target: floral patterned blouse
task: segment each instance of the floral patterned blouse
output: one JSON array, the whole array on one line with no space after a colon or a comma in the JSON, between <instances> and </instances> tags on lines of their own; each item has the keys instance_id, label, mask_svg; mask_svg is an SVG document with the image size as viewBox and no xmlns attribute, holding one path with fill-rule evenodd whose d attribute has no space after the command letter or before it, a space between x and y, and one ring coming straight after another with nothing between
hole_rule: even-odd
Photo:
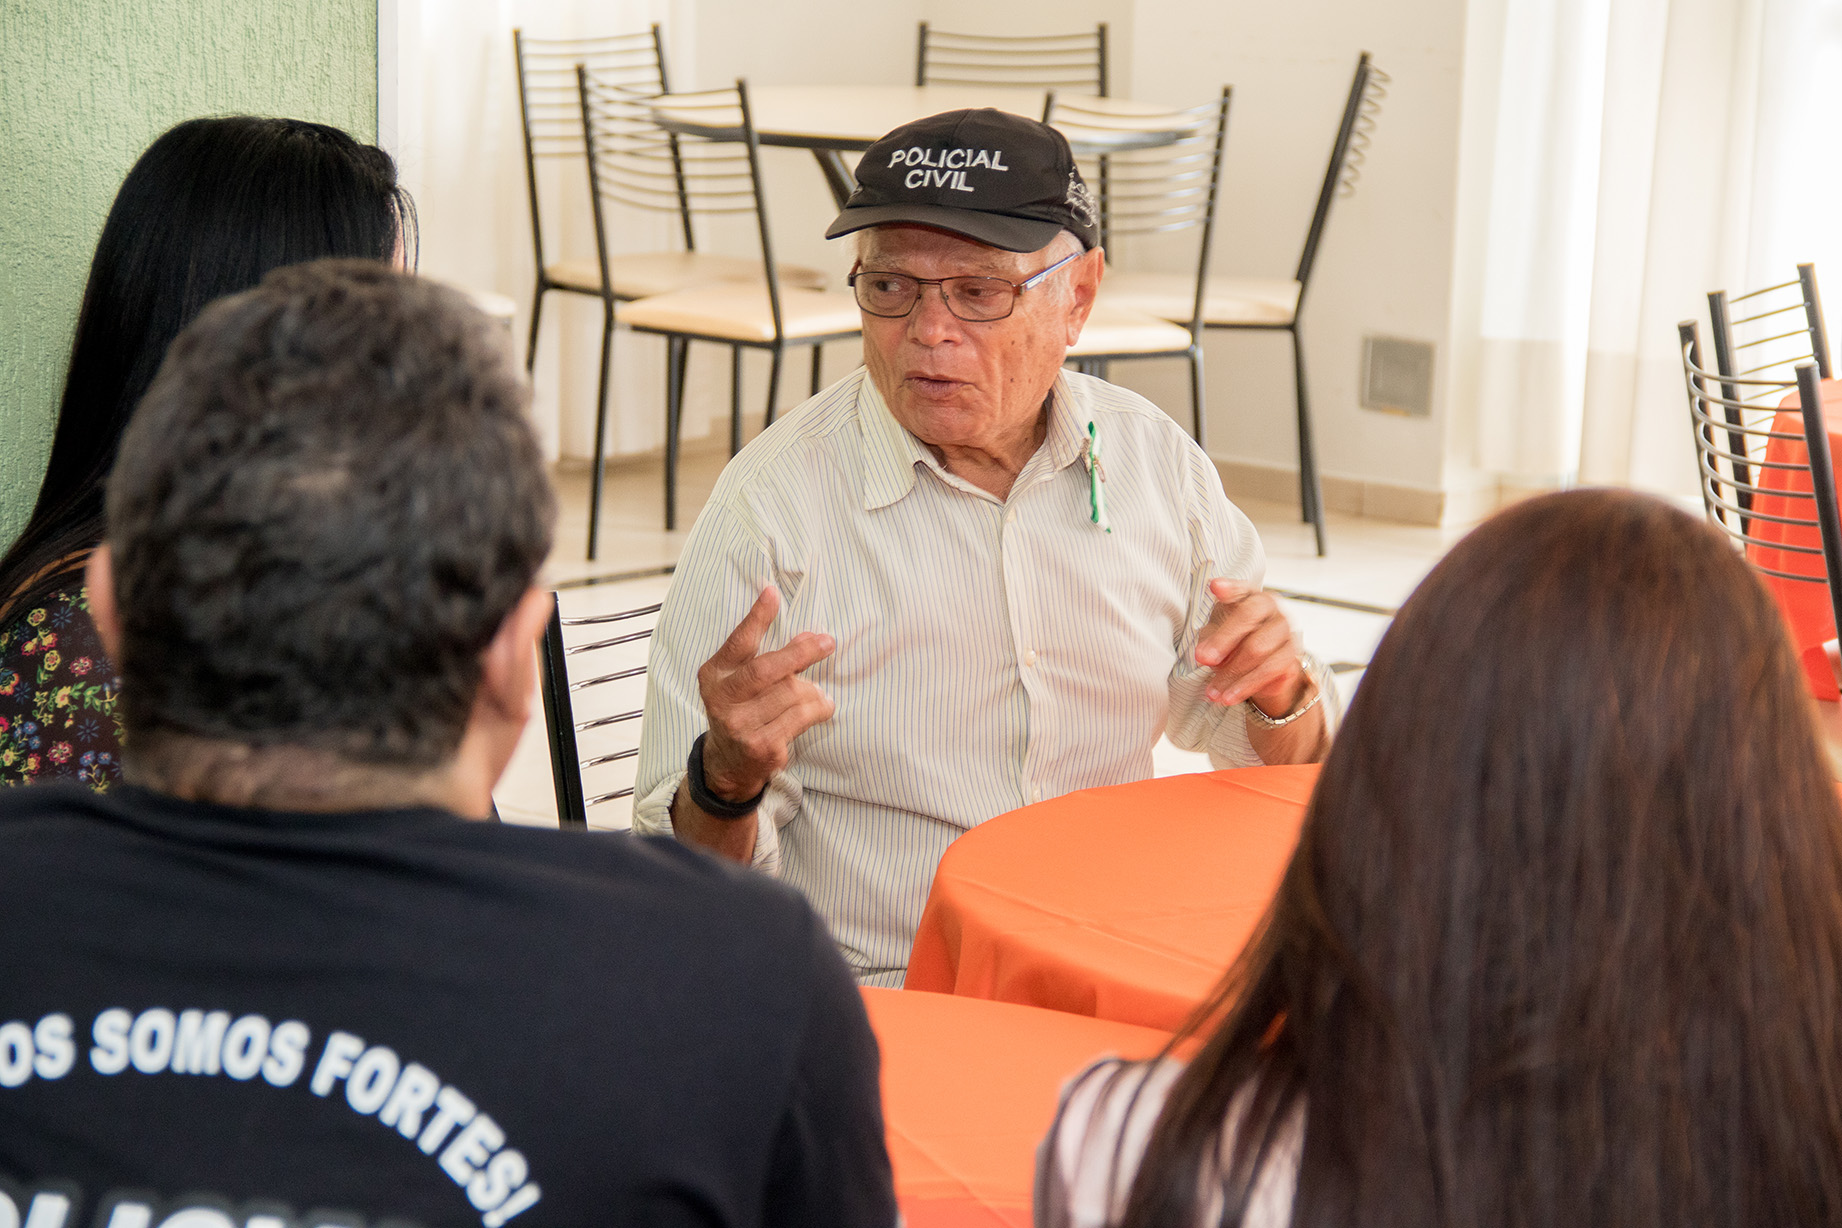
<instances>
[{"instance_id":1,"label":"floral patterned blouse","mask_svg":"<svg viewBox=\"0 0 1842 1228\"><path fill-rule=\"evenodd\" d=\"M0 786L71 777L102 793L121 779L121 729L116 709L120 683L90 617L86 589L80 585L56 592L0 628Z\"/></svg>"}]
</instances>

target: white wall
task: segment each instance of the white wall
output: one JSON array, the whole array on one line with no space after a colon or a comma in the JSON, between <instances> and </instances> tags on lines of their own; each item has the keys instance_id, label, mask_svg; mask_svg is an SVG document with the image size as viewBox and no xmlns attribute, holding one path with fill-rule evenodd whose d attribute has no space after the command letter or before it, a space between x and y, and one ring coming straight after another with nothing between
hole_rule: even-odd
<instances>
[{"instance_id":1,"label":"white wall","mask_svg":"<svg viewBox=\"0 0 1842 1228\"><path fill-rule=\"evenodd\" d=\"M1141 0L1135 7L1132 90L1148 100L1184 103L1204 100L1225 83L1234 86L1214 268L1221 272L1288 278L1297 263L1359 51L1367 49L1393 80L1356 193L1333 207L1303 318L1320 468L1325 474L1432 490L1442 485L1442 437L1449 411L1447 380L1436 380L1432 418L1410 419L1357 408L1361 339L1367 332L1428 341L1446 352L1464 21L1463 0L1310 0L1288 4L1213 4L1188 0ZM1292 467L1296 456L1290 352L1284 334L1211 336L1206 351L1212 452L1222 458ZM1174 414L1184 412L1174 369L1162 401Z\"/></svg>"},{"instance_id":2,"label":"white wall","mask_svg":"<svg viewBox=\"0 0 1842 1228\"><path fill-rule=\"evenodd\" d=\"M1227 82L1236 86L1216 266L1220 271L1289 276L1298 256L1357 54L1367 48L1394 79L1359 190L1334 209L1304 320L1322 469L1328 474L1437 491L1445 480L1451 378L1442 366L1430 421L1363 411L1356 406L1361 337L1370 332L1431 341L1448 362L1467 0L1308 0L1280 5L1212 0L1068 0L1064 3L996 6L980 0L818 0L768 5L755 0L574 0L420 0L422 143L404 169L420 187L425 271L510 294L528 311L532 272L509 31L516 24L551 35L634 29L663 20L677 88L714 87L744 76L753 82L900 83L912 79L916 22L995 32L1111 26L1115 93L1174 103L1205 101ZM1289 352L1283 336L1216 336L1207 341L1211 448L1220 457L1290 468L1295 458ZM592 303L554 296L548 308L538 373L539 405L554 447L585 454L600 314ZM780 258L844 273L844 252L821 237L833 205L808 153L771 149L766 160L774 233ZM659 342L621 335L613 443L618 451L657 446L662 397ZM721 426L726 412L726 363L713 351L693 371L688 433ZM1188 414L1182 364L1135 363L1116 366L1115 377L1150 393L1180 419ZM563 209L554 222L557 241L579 255L593 253L586 206ZM751 236L741 228L713 232L704 245L747 254ZM828 374L840 374L857 360L853 346L833 346L827 356ZM765 362L750 356L748 405L758 410ZM804 385L804 363L795 363L782 404L793 404Z\"/></svg>"}]
</instances>

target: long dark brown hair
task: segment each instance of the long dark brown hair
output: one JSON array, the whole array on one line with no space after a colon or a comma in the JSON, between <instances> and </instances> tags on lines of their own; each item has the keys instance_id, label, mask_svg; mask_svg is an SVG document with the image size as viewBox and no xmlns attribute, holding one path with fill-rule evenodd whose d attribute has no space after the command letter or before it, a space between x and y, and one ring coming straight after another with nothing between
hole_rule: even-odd
<instances>
[{"instance_id":1,"label":"long dark brown hair","mask_svg":"<svg viewBox=\"0 0 1842 1228\"><path fill-rule=\"evenodd\" d=\"M1842 1224L1842 814L1798 668L1769 598L1744 564L1707 526L1655 499L1626 492L1582 491L1533 499L1501 514L1461 541L1418 588L1380 645L1323 771L1293 859L1259 936L1196 1018L1219 1021L1172 1091L1129 1193L1126 1228L1194 1228L1219 1178L1230 1224L1240 1223L1250 1185L1282 1123L1302 1108L1305 1129L1293 1223L1316 1228L1806 1226ZM1243 1088L1250 1107L1221 1164L1224 1118Z\"/></svg>"}]
</instances>

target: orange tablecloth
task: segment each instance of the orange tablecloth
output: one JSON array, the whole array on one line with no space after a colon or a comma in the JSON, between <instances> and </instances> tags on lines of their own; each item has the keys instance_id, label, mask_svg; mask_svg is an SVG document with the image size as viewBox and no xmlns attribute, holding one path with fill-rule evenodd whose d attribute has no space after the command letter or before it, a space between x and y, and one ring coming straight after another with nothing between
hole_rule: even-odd
<instances>
[{"instance_id":1,"label":"orange tablecloth","mask_svg":"<svg viewBox=\"0 0 1842 1228\"><path fill-rule=\"evenodd\" d=\"M1815 697L1827 700L1839 699L1837 682L1822 645L1837 636L1829 595L1823 583L1825 572L1823 556L1748 543L1747 556L1757 566L1813 579L1810 583L1762 575L1781 610ZM1782 402L1770 429L1796 438L1768 440L1766 461L1807 467L1808 453L1802 439L1803 421L1799 396L1794 392ZM1821 534L1815 526L1781 525L1762 519L1750 523L1751 537L1821 550ZM1834 464L1842 459L1842 382L1831 380L1822 382L1823 411ZM1757 471L1756 484L1769 490L1808 496L1812 489L1807 471L1766 467ZM1753 509L1762 514L1814 518L1814 506L1808 498L1789 498L1761 492L1754 497Z\"/></svg>"},{"instance_id":2,"label":"orange tablecloth","mask_svg":"<svg viewBox=\"0 0 1842 1228\"><path fill-rule=\"evenodd\" d=\"M937 871L910 960L905 987L1025 1004L1173 1031L1243 948L1268 904L1291 854L1318 768L1303 764L1168 777L1076 793L1001 815L963 835L950 846Z\"/></svg>"},{"instance_id":3,"label":"orange tablecloth","mask_svg":"<svg viewBox=\"0 0 1842 1228\"><path fill-rule=\"evenodd\" d=\"M1093 1059L1108 1054L1137 1058L1155 1055L1169 1036L1156 1030L1001 1003L905 990L865 989L861 992L882 1052L882 1085L887 1138L900 1208L908 1228L1026 1228L1030 1223L1035 1153L1052 1120L1063 1082Z\"/></svg>"}]
</instances>

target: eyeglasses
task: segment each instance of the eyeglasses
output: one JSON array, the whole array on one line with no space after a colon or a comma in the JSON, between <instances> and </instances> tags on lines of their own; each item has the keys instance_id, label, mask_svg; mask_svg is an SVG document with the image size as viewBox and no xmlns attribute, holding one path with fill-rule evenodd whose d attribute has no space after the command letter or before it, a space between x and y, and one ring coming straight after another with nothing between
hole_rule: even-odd
<instances>
[{"instance_id":1,"label":"eyeglasses","mask_svg":"<svg viewBox=\"0 0 1842 1228\"><path fill-rule=\"evenodd\" d=\"M925 286L939 286L946 308L956 317L967 322L994 322L1012 315L1017 298L1024 291L1036 287L1053 272L1085 253L1075 252L1061 259L1021 283L995 277L975 276L924 279L893 272L853 271L847 279L861 308L870 315L890 319L907 317L913 310Z\"/></svg>"}]
</instances>

